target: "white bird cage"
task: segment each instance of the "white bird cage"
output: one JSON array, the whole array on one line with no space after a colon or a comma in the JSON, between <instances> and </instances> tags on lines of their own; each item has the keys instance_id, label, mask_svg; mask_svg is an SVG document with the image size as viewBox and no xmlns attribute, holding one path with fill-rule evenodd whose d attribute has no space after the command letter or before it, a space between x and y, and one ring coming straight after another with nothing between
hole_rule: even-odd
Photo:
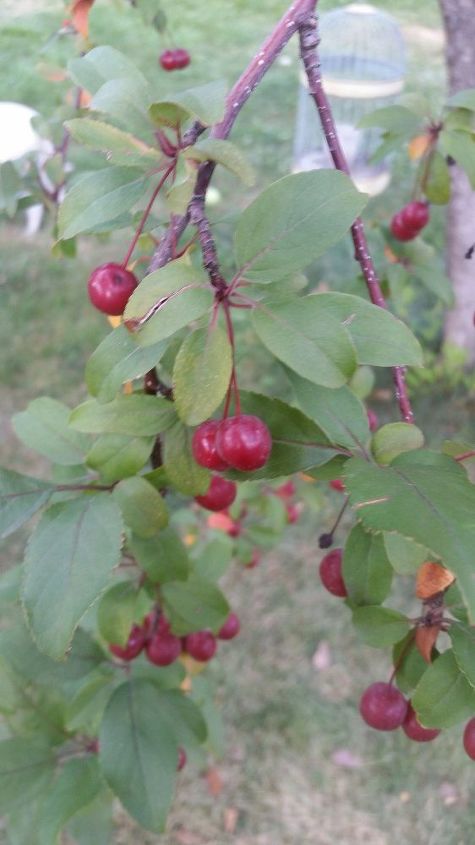
<instances>
[{"instance_id":1,"label":"white bird cage","mask_svg":"<svg viewBox=\"0 0 475 845\"><path fill-rule=\"evenodd\" d=\"M365 3L355 3L341 9L330 12L321 17L319 29L321 41L319 49L323 86L331 105L339 137L346 155L353 179L359 189L372 195L382 192L390 182L390 172L386 161L373 163L369 160L380 140L379 130L358 129L357 125L362 117L380 107L391 105L403 89L405 72L405 45L399 26L393 17ZM331 161L314 102L309 95L306 77L303 71L301 75L294 145L293 172L332 167Z\"/></svg>"}]
</instances>

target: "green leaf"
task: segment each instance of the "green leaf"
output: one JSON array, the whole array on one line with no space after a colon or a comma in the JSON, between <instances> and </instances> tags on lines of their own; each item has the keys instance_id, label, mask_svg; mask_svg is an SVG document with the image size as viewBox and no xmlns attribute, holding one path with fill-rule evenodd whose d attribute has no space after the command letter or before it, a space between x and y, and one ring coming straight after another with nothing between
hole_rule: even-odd
<instances>
[{"instance_id":1,"label":"green leaf","mask_svg":"<svg viewBox=\"0 0 475 845\"><path fill-rule=\"evenodd\" d=\"M232 370L232 351L228 337L218 326L204 329L198 329L190 334L185 340L176 356L173 373L173 385L175 404L179 416L187 425L194 426L208 419L220 404L227 392Z\"/></svg>"},{"instance_id":2,"label":"green leaf","mask_svg":"<svg viewBox=\"0 0 475 845\"><path fill-rule=\"evenodd\" d=\"M244 413L258 416L266 422L272 437L272 449L270 457L264 467L252 473L252 480L285 476L325 464L338 453L324 433L317 425L298 409L290 406L278 399L243 391L241 395L241 408ZM249 473L240 473L233 471L228 475L242 480L249 479Z\"/></svg>"},{"instance_id":3,"label":"green leaf","mask_svg":"<svg viewBox=\"0 0 475 845\"><path fill-rule=\"evenodd\" d=\"M179 536L172 527L168 526L153 538L147 539L133 535L129 539L128 544L141 569L145 571L149 579L155 583L164 583L168 581L186 580L190 570L190 563L187 551Z\"/></svg>"},{"instance_id":4,"label":"green leaf","mask_svg":"<svg viewBox=\"0 0 475 845\"><path fill-rule=\"evenodd\" d=\"M310 295L292 302L276 303L269 303L256 309L253 314L253 326L260 340L274 355L291 369L316 384L331 388L337 388L343 385L354 371L356 364L354 349L347 331L338 318L328 315L324 308L320 308L320 295Z\"/></svg>"},{"instance_id":5,"label":"green leaf","mask_svg":"<svg viewBox=\"0 0 475 845\"><path fill-rule=\"evenodd\" d=\"M58 216L58 233L60 238L67 239L81 233L88 232L96 226L113 220L133 206L140 198L146 189L146 181L142 171L133 168L112 166L104 169L82 174L68 191L59 209Z\"/></svg>"},{"instance_id":6,"label":"green leaf","mask_svg":"<svg viewBox=\"0 0 475 845\"><path fill-rule=\"evenodd\" d=\"M8 630L0 632L0 653L11 666L15 673L35 685L55 688L72 683L74 685L87 674L95 670L104 658L104 654L96 642L82 628L76 631L71 648L65 661L61 662L51 659L39 651L32 639L30 633L24 625L19 625Z\"/></svg>"},{"instance_id":7,"label":"green leaf","mask_svg":"<svg viewBox=\"0 0 475 845\"><path fill-rule=\"evenodd\" d=\"M316 306L329 318L334 317L344 324L350 335L355 346L358 363L376 366L386 366L403 365L422 366L423 362L422 349L415 336L405 324L389 312L370 303L360 297L341 293L320 293L312 296L319 302Z\"/></svg>"},{"instance_id":8,"label":"green leaf","mask_svg":"<svg viewBox=\"0 0 475 845\"><path fill-rule=\"evenodd\" d=\"M190 117L197 119L205 126L209 126L221 120L224 115L226 90L226 84L223 79L191 88L183 92L173 94L173 97L161 102L155 103L149 109L151 118L158 126L178 126Z\"/></svg>"},{"instance_id":9,"label":"green leaf","mask_svg":"<svg viewBox=\"0 0 475 845\"><path fill-rule=\"evenodd\" d=\"M53 462L68 466L83 463L84 455L90 444L89 438L71 429L69 425L70 409L62 403L48 397L43 397L30 402L26 410L13 416L12 423L16 434L23 442Z\"/></svg>"},{"instance_id":10,"label":"green leaf","mask_svg":"<svg viewBox=\"0 0 475 845\"><path fill-rule=\"evenodd\" d=\"M396 674L396 681L399 688L403 693L409 693L416 687L427 668L427 664L423 658L415 644L414 635L414 631L410 631L407 636L394 646L393 651L393 665L397 667Z\"/></svg>"},{"instance_id":11,"label":"green leaf","mask_svg":"<svg viewBox=\"0 0 475 845\"><path fill-rule=\"evenodd\" d=\"M122 646L126 644L132 624L140 621L150 608L150 600L134 580L125 580L112 586L102 595L97 608L97 622L101 636L109 643L117 644Z\"/></svg>"},{"instance_id":12,"label":"green leaf","mask_svg":"<svg viewBox=\"0 0 475 845\"><path fill-rule=\"evenodd\" d=\"M397 533L388 532L384 532L384 543L387 555L393 568L398 574L403 575L414 574L422 563L428 559L428 553L427 549L411 540Z\"/></svg>"},{"instance_id":13,"label":"green leaf","mask_svg":"<svg viewBox=\"0 0 475 845\"><path fill-rule=\"evenodd\" d=\"M0 576L0 605L7 605L11 603L16 603L19 599L19 592L22 574L22 569L19 563L2 572Z\"/></svg>"},{"instance_id":14,"label":"green leaf","mask_svg":"<svg viewBox=\"0 0 475 845\"><path fill-rule=\"evenodd\" d=\"M42 737L17 737L0 742L0 813L9 813L20 807L27 806L41 792L47 787L54 773L55 760L52 750Z\"/></svg>"},{"instance_id":15,"label":"green leaf","mask_svg":"<svg viewBox=\"0 0 475 845\"><path fill-rule=\"evenodd\" d=\"M216 581L224 575L228 568L233 558L233 543L231 538L225 535L222 535L207 542L200 550L199 557L194 559L194 571L197 576L208 581Z\"/></svg>"},{"instance_id":16,"label":"green leaf","mask_svg":"<svg viewBox=\"0 0 475 845\"><path fill-rule=\"evenodd\" d=\"M420 128L421 130L421 115L413 113L410 109L400 105L394 105L377 109L369 114L365 115L358 123L358 128L371 128L375 127L383 129L388 132L392 132L405 137L411 137L417 135Z\"/></svg>"},{"instance_id":17,"label":"green leaf","mask_svg":"<svg viewBox=\"0 0 475 845\"><path fill-rule=\"evenodd\" d=\"M91 841L98 845L110 845L113 828L113 812L112 797L109 791L103 790L93 801L75 815L67 827L67 831L74 840L75 845L91 845Z\"/></svg>"},{"instance_id":18,"label":"green leaf","mask_svg":"<svg viewBox=\"0 0 475 845\"><path fill-rule=\"evenodd\" d=\"M174 793L178 752L178 743L175 733L171 731L168 720L162 716L161 703L166 692L158 689L153 683L145 680L132 680L121 685L114 693L106 709L100 732L100 762L103 773L110 787L130 814L146 829L158 833L163 831Z\"/></svg>"},{"instance_id":19,"label":"green leaf","mask_svg":"<svg viewBox=\"0 0 475 845\"><path fill-rule=\"evenodd\" d=\"M45 504L46 504L54 491L55 487L35 478L22 475L13 471L0 468L0 538L4 538L15 531Z\"/></svg>"},{"instance_id":20,"label":"green leaf","mask_svg":"<svg viewBox=\"0 0 475 845\"><path fill-rule=\"evenodd\" d=\"M350 459L345 466L344 476L352 507L356 509L358 516L371 531L395 531L425 546L455 574L471 619L475 620L475 581L473 577L473 550L475 546L475 526L473 516L475 509L475 486L468 480L465 469L450 457L428 451L419 450L398 456L390 467L371 466L359 458Z\"/></svg>"},{"instance_id":21,"label":"green leaf","mask_svg":"<svg viewBox=\"0 0 475 845\"><path fill-rule=\"evenodd\" d=\"M183 289L187 289L191 287L208 286L208 281L203 271L192 266L187 258L183 257L172 261L155 271L144 277L129 299L124 315L124 320L132 320L141 318L152 308L171 295L179 293Z\"/></svg>"},{"instance_id":22,"label":"green leaf","mask_svg":"<svg viewBox=\"0 0 475 845\"><path fill-rule=\"evenodd\" d=\"M364 606L356 608L353 612L353 622L359 635L366 644L376 648L382 648L392 645L406 635L409 627L409 621L403 614L388 608L377 606Z\"/></svg>"},{"instance_id":23,"label":"green leaf","mask_svg":"<svg viewBox=\"0 0 475 845\"><path fill-rule=\"evenodd\" d=\"M423 264L415 264L410 268L413 274L424 286L428 290L441 300L445 305L449 306L453 305L454 299L454 293L452 284L450 279L444 271L438 266Z\"/></svg>"},{"instance_id":24,"label":"green leaf","mask_svg":"<svg viewBox=\"0 0 475 845\"><path fill-rule=\"evenodd\" d=\"M115 681L111 674L93 674L87 675L84 682L74 696L68 703L65 718L65 725L69 731L84 733L91 736L98 732L104 711L113 691ZM111 641L118 642L116 639Z\"/></svg>"},{"instance_id":25,"label":"green leaf","mask_svg":"<svg viewBox=\"0 0 475 845\"><path fill-rule=\"evenodd\" d=\"M419 720L425 727L443 728L450 727L473 715L475 708L475 692L458 666L453 651L449 649L438 657L426 670L418 684L411 700L412 705L417 714Z\"/></svg>"},{"instance_id":26,"label":"green leaf","mask_svg":"<svg viewBox=\"0 0 475 845\"><path fill-rule=\"evenodd\" d=\"M343 577L350 601L358 605L379 605L385 600L390 591L393 571L385 549L383 535L379 534L372 534L364 529L361 524L356 524L351 531L346 542L343 560Z\"/></svg>"},{"instance_id":27,"label":"green leaf","mask_svg":"<svg viewBox=\"0 0 475 845\"><path fill-rule=\"evenodd\" d=\"M88 454L86 460L88 466L100 473L101 479L106 483L113 483L124 478L136 475L148 461L155 442L155 437L140 437L134 438L121 435L106 434L99 437Z\"/></svg>"},{"instance_id":28,"label":"green leaf","mask_svg":"<svg viewBox=\"0 0 475 845\"><path fill-rule=\"evenodd\" d=\"M63 657L71 641L75 629L88 607L95 601L110 579L112 569L119 561L122 542L122 526L119 509L109 494L84 494L80 497L50 507L43 515L27 546L22 597L28 620L38 647L47 654L56 659Z\"/></svg>"},{"instance_id":29,"label":"green leaf","mask_svg":"<svg viewBox=\"0 0 475 845\"><path fill-rule=\"evenodd\" d=\"M68 70L74 82L94 95L106 81L113 79L131 79L144 89L147 85L147 81L143 75L128 57L110 46L100 46L89 51L81 58L72 59L68 65Z\"/></svg>"},{"instance_id":30,"label":"green leaf","mask_svg":"<svg viewBox=\"0 0 475 845\"><path fill-rule=\"evenodd\" d=\"M387 424L382 426L373 434L371 445L372 452L377 462L381 464L389 464L400 454L414 450L421 449L424 444L424 436L422 431L415 425L401 422Z\"/></svg>"},{"instance_id":31,"label":"green leaf","mask_svg":"<svg viewBox=\"0 0 475 845\"><path fill-rule=\"evenodd\" d=\"M321 170L290 175L272 184L244 211L239 220L235 235L235 252L241 275L248 279L265 283L275 281L305 267L337 242L347 231L366 204L366 197L358 192L349 178L339 171Z\"/></svg>"},{"instance_id":32,"label":"green leaf","mask_svg":"<svg viewBox=\"0 0 475 845\"><path fill-rule=\"evenodd\" d=\"M295 392L296 398L300 407L324 432L330 441L351 449L359 449L366 444L369 436L369 429L367 412L363 404L352 391L346 386L336 389L330 389L310 382L293 373L289 373L290 380Z\"/></svg>"},{"instance_id":33,"label":"green leaf","mask_svg":"<svg viewBox=\"0 0 475 845\"><path fill-rule=\"evenodd\" d=\"M439 137L439 146L443 154L451 156L466 173L473 189L475 189L475 134L470 133L463 131L449 131L443 130Z\"/></svg>"},{"instance_id":34,"label":"green leaf","mask_svg":"<svg viewBox=\"0 0 475 845\"><path fill-rule=\"evenodd\" d=\"M164 340L211 310L213 302L213 294L210 287L205 287L201 282L187 285L160 300L150 317L147 312L143 312L136 317L128 317L136 307L135 293L129 300L124 316L127 327L133 332L137 343L143 346L148 346ZM149 293L145 288L143 294ZM144 314L148 315L144 320ZM142 324L137 322L143 320Z\"/></svg>"},{"instance_id":35,"label":"green leaf","mask_svg":"<svg viewBox=\"0 0 475 845\"><path fill-rule=\"evenodd\" d=\"M201 162L210 160L221 164L234 174L240 178L246 186L251 187L255 182L255 173L247 158L241 150L233 143L229 141L212 138L207 138L197 141L194 145L184 148L183 155L188 158Z\"/></svg>"},{"instance_id":36,"label":"green leaf","mask_svg":"<svg viewBox=\"0 0 475 845\"><path fill-rule=\"evenodd\" d=\"M168 478L172 485L181 493L192 496L206 492L209 486L210 480L209 471L197 464L193 457L191 445L192 437L192 431L177 420L163 435L163 464Z\"/></svg>"},{"instance_id":37,"label":"green leaf","mask_svg":"<svg viewBox=\"0 0 475 845\"><path fill-rule=\"evenodd\" d=\"M71 412L70 425L77 430L85 432L117 434L132 436L148 436L155 435L165 430L172 425L175 419L175 413L172 403L165 399L149 395L137 394L120 395L111 402L102 404L95 400L87 400Z\"/></svg>"},{"instance_id":38,"label":"green leaf","mask_svg":"<svg viewBox=\"0 0 475 845\"><path fill-rule=\"evenodd\" d=\"M78 118L64 122L65 126L75 141L93 149L98 150L106 154L108 160L113 164L139 168L147 171L159 164L162 158L161 152L157 149L149 146L133 135L109 124L87 118Z\"/></svg>"},{"instance_id":39,"label":"green leaf","mask_svg":"<svg viewBox=\"0 0 475 845\"><path fill-rule=\"evenodd\" d=\"M450 97L446 104L449 106L459 108L468 109L475 112L475 88L470 88L458 92Z\"/></svg>"},{"instance_id":40,"label":"green leaf","mask_svg":"<svg viewBox=\"0 0 475 845\"><path fill-rule=\"evenodd\" d=\"M120 390L124 383L133 380L142 376L155 366L159 361L166 349L166 343L160 343L143 348L138 345L124 325L120 325L104 338L87 362L85 374L87 386L90 394L103 402L111 401Z\"/></svg>"},{"instance_id":41,"label":"green leaf","mask_svg":"<svg viewBox=\"0 0 475 845\"><path fill-rule=\"evenodd\" d=\"M444 156L436 150L431 154L430 166L427 179L424 185L424 193L428 201L432 203L444 205L449 202L451 193L451 184L449 167Z\"/></svg>"},{"instance_id":42,"label":"green leaf","mask_svg":"<svg viewBox=\"0 0 475 845\"><path fill-rule=\"evenodd\" d=\"M349 386L352 391L359 399L364 400L370 395L374 387L375 377L373 370L367 366L359 366L350 380Z\"/></svg>"},{"instance_id":43,"label":"green leaf","mask_svg":"<svg viewBox=\"0 0 475 845\"><path fill-rule=\"evenodd\" d=\"M57 837L64 826L74 814L93 801L101 786L101 781L97 759L90 756L79 759L73 759L66 762L50 788L42 804L41 808L38 835L39 845L51 845L57 841Z\"/></svg>"},{"instance_id":44,"label":"green leaf","mask_svg":"<svg viewBox=\"0 0 475 845\"><path fill-rule=\"evenodd\" d=\"M451 624L449 631L449 635L452 642L452 646L455 660L460 670L465 676L472 687L475 687L475 628L456 622Z\"/></svg>"},{"instance_id":45,"label":"green leaf","mask_svg":"<svg viewBox=\"0 0 475 845\"><path fill-rule=\"evenodd\" d=\"M168 522L168 510L164 500L156 488L138 475L121 481L114 487L113 494L121 509L125 524L139 536L149 538L156 534L160 529L165 528Z\"/></svg>"},{"instance_id":46,"label":"green leaf","mask_svg":"<svg viewBox=\"0 0 475 845\"><path fill-rule=\"evenodd\" d=\"M167 616L170 620L173 632L180 636L193 631L197 631L207 628L218 630L225 621L230 610L229 605L224 596L216 585L194 574L184 582L169 582L163 585L161 593L165 611Z\"/></svg>"},{"instance_id":47,"label":"green leaf","mask_svg":"<svg viewBox=\"0 0 475 845\"><path fill-rule=\"evenodd\" d=\"M21 189L22 189L21 180L12 162L7 161L0 164L0 210L4 210L8 217L12 218L16 212Z\"/></svg>"}]
</instances>

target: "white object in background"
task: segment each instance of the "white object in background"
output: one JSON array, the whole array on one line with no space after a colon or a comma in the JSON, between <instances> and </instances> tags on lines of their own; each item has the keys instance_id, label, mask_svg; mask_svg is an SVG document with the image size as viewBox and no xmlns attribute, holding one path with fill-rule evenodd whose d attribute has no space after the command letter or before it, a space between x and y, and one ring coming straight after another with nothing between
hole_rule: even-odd
<instances>
[{"instance_id":1,"label":"white object in background","mask_svg":"<svg viewBox=\"0 0 475 845\"><path fill-rule=\"evenodd\" d=\"M0 164L9 161L15 161L30 153L36 153L38 167L42 167L47 159L53 152L52 144L37 134L31 124L31 119L39 114L35 110L23 104L9 101L0 101ZM40 203L26 208L26 223L25 234L33 236L40 228L43 215L43 207ZM45 174L43 176L45 183L48 181Z\"/></svg>"}]
</instances>

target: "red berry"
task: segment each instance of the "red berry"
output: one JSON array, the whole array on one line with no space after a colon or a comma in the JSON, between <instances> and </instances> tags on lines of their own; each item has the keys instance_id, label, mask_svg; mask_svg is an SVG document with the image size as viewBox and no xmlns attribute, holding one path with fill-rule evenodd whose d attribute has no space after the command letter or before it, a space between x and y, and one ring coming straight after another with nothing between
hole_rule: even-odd
<instances>
[{"instance_id":1,"label":"red berry","mask_svg":"<svg viewBox=\"0 0 475 845\"><path fill-rule=\"evenodd\" d=\"M118 264L110 262L96 268L89 277L88 284L88 292L90 300L97 309L109 315L115 316L122 315L131 295L137 286L138 281L134 274Z\"/></svg>"},{"instance_id":2,"label":"red berry","mask_svg":"<svg viewBox=\"0 0 475 845\"><path fill-rule=\"evenodd\" d=\"M109 649L111 653L123 660L128 661L132 660L140 654L146 643L146 633L141 626L134 624L131 629L126 645L123 647L116 644L110 644Z\"/></svg>"},{"instance_id":3,"label":"red berry","mask_svg":"<svg viewBox=\"0 0 475 845\"><path fill-rule=\"evenodd\" d=\"M372 409L367 409L367 415L369 427L370 431L373 432L377 429L379 424L379 420L377 415Z\"/></svg>"},{"instance_id":4,"label":"red berry","mask_svg":"<svg viewBox=\"0 0 475 845\"><path fill-rule=\"evenodd\" d=\"M175 56L175 50L165 50L159 57L159 62L163 69L167 71L171 71L177 68Z\"/></svg>"},{"instance_id":5,"label":"red berry","mask_svg":"<svg viewBox=\"0 0 475 845\"><path fill-rule=\"evenodd\" d=\"M175 57L175 69L182 69L186 67L190 64L191 59L190 55L187 50L182 48L178 48L174 51Z\"/></svg>"},{"instance_id":6,"label":"red berry","mask_svg":"<svg viewBox=\"0 0 475 845\"><path fill-rule=\"evenodd\" d=\"M183 748L179 748L178 751L178 756L177 771L181 771L184 767L185 766L187 761L187 757L186 753Z\"/></svg>"},{"instance_id":7,"label":"red berry","mask_svg":"<svg viewBox=\"0 0 475 845\"><path fill-rule=\"evenodd\" d=\"M408 703L407 712L402 727L407 736L412 740L418 742L428 742L434 740L440 733L440 729L431 729L423 727L418 720L415 712L410 702Z\"/></svg>"},{"instance_id":8,"label":"red berry","mask_svg":"<svg viewBox=\"0 0 475 845\"><path fill-rule=\"evenodd\" d=\"M345 492L345 487L344 482L340 479L334 479L329 482L329 484L330 488L336 491L341 492Z\"/></svg>"},{"instance_id":9,"label":"red berry","mask_svg":"<svg viewBox=\"0 0 475 845\"><path fill-rule=\"evenodd\" d=\"M472 759L475 760L475 718L473 718L466 724L463 736L463 743L466 754Z\"/></svg>"},{"instance_id":10,"label":"red berry","mask_svg":"<svg viewBox=\"0 0 475 845\"><path fill-rule=\"evenodd\" d=\"M338 548L333 550L323 557L319 569L320 578L324 587L333 595L343 598L348 596L342 573L342 549Z\"/></svg>"},{"instance_id":11,"label":"red berry","mask_svg":"<svg viewBox=\"0 0 475 845\"><path fill-rule=\"evenodd\" d=\"M391 684L383 682L378 682L369 686L363 694L360 703L360 713L364 721L370 726L377 730L386 731L394 730L402 725L406 716L408 704L401 692Z\"/></svg>"},{"instance_id":12,"label":"red berry","mask_svg":"<svg viewBox=\"0 0 475 845\"><path fill-rule=\"evenodd\" d=\"M217 454L215 442L217 431L221 421L217 420L208 420L200 425L194 433L192 440L192 450L195 461L201 466L214 470L221 471L227 468L228 464Z\"/></svg>"},{"instance_id":13,"label":"red berry","mask_svg":"<svg viewBox=\"0 0 475 845\"><path fill-rule=\"evenodd\" d=\"M214 656L217 646L216 639L212 633L208 631L200 631L186 635L185 642L185 650L194 659L201 662L207 662Z\"/></svg>"},{"instance_id":14,"label":"red berry","mask_svg":"<svg viewBox=\"0 0 475 845\"><path fill-rule=\"evenodd\" d=\"M270 454L272 446L272 439L268 427L259 417L251 415L239 415L224 419L219 426L216 437L216 448L221 458L234 468L243 471L253 471L265 465Z\"/></svg>"},{"instance_id":15,"label":"red berry","mask_svg":"<svg viewBox=\"0 0 475 845\"><path fill-rule=\"evenodd\" d=\"M218 638L224 640L231 640L239 634L240 628L240 622L238 617L235 613L231 612L223 625L220 629L217 635Z\"/></svg>"},{"instance_id":16,"label":"red berry","mask_svg":"<svg viewBox=\"0 0 475 845\"><path fill-rule=\"evenodd\" d=\"M287 520L288 524L295 524L299 520L300 514L300 509L299 505L295 504L287 504L286 509L287 516Z\"/></svg>"},{"instance_id":17,"label":"red berry","mask_svg":"<svg viewBox=\"0 0 475 845\"><path fill-rule=\"evenodd\" d=\"M402 212L398 212L392 219L390 225L390 230L394 238L400 241L408 241L413 239L418 235L418 231L407 225L404 220Z\"/></svg>"},{"instance_id":18,"label":"red berry","mask_svg":"<svg viewBox=\"0 0 475 845\"><path fill-rule=\"evenodd\" d=\"M167 666L174 662L181 653L182 649L181 639L168 632L156 632L146 645L146 652L148 660L152 663L158 666Z\"/></svg>"},{"instance_id":19,"label":"red berry","mask_svg":"<svg viewBox=\"0 0 475 845\"><path fill-rule=\"evenodd\" d=\"M229 507L233 502L236 496L236 484L218 475L212 475L210 485L206 494L195 497L195 501L203 507L212 511L220 511Z\"/></svg>"},{"instance_id":20,"label":"red berry","mask_svg":"<svg viewBox=\"0 0 475 845\"><path fill-rule=\"evenodd\" d=\"M292 497L296 491L295 485L292 481L288 481L273 490L274 493L281 498L284 499Z\"/></svg>"},{"instance_id":21,"label":"red berry","mask_svg":"<svg viewBox=\"0 0 475 845\"><path fill-rule=\"evenodd\" d=\"M403 208L400 213L405 224L406 228L416 230L417 233L421 231L428 223L430 217L427 203L418 201L412 201Z\"/></svg>"},{"instance_id":22,"label":"red berry","mask_svg":"<svg viewBox=\"0 0 475 845\"><path fill-rule=\"evenodd\" d=\"M86 746L86 750L90 752L91 753L95 753L95 754L99 753L100 747L98 738L95 738L90 740Z\"/></svg>"}]
</instances>

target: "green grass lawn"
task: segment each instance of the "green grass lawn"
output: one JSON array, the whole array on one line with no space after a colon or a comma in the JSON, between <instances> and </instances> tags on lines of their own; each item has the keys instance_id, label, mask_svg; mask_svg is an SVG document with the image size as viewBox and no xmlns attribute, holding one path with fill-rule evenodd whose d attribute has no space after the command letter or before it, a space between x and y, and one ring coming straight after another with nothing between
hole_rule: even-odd
<instances>
[{"instance_id":1,"label":"green grass lawn","mask_svg":"<svg viewBox=\"0 0 475 845\"><path fill-rule=\"evenodd\" d=\"M319 588L317 535L330 525L338 500L322 497L304 512L302 524L290 529L281 549L267 556L256 570L232 571L224 587L242 621L242 635L233 643L225 645L210 669L226 727L225 756L213 762L215 795L211 795L210 778L190 765L183 774L167 836L157 837L140 833L126 820L118 819L114 845L231 845L400 845L469 845L473 842L474 808L473 767L461 750L460 729L448 731L429 747L411 745L402 734L377 735L364 727L357 712L358 697L370 682L388 677L389 656L358 644L346 609ZM0 314L2 399L0 413L0 458L10 467L43 475L45 464L15 441L8 421L11 413L24 407L29 399L45 393L72 403L83 397L82 374L87 357L107 330L105 320L89 308L84 282L91 268L124 250L120 236L99 243L81 239L77 262L52 258L48 230L27 241L18 226L9 222L0 234ZM223 0L164 2L176 42L188 47L194 56L190 70L164 79L157 68L157 55L165 45L155 33L145 31L125 2L98 0L92 16L92 39L120 46L134 56L160 92L222 76L234 80L286 4L280 0ZM62 86L46 86L35 69L38 62L56 61L68 52L65 43L43 51L49 31L64 17L64 4L50 0L3 0L0 9L0 99L23 100L49 115L61 99ZM259 186L282 175L289 167L297 85L296 49L288 47L291 65L278 64L254 100L240 116L235 135L259 170ZM437 0L385 0L377 5L394 13L406 28L409 47L410 86L421 85L438 99L443 83ZM415 406L423 419L431 421L430 437L439 438L470 424L470 411L463 399L449 407L446 397L426 397ZM225 213L248 201L246 193L230 178L218 175ZM404 196L404 180L399 181L392 197L379 200L375 212L384 215ZM7 544L0 561L5 568L21 555L21 539ZM346 248L334 255L333 269L325 265L314 271L336 276L350 252ZM267 383L255 361L245 359L246 379ZM222 227L219 246L225 251L231 233ZM402 579L401 598L410 596L411 584ZM344 3L321 0L321 12ZM381 404L383 418L391 413L390 406Z\"/></svg>"}]
</instances>

